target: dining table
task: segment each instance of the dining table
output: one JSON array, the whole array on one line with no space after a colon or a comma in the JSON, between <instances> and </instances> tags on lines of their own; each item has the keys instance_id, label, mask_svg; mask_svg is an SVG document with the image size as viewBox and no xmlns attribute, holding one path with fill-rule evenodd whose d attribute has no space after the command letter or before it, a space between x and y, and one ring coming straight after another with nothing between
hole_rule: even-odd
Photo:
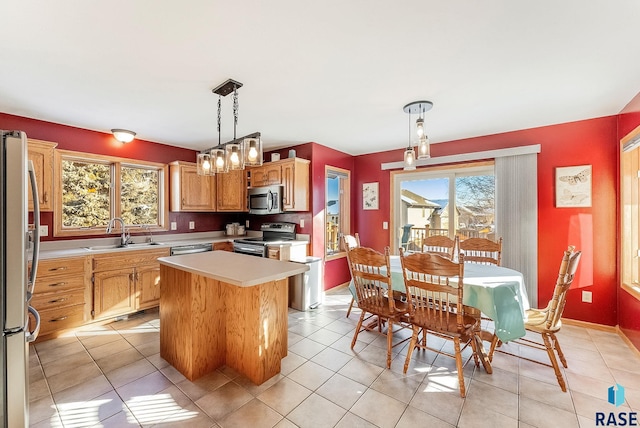
<instances>
[{"instance_id":1,"label":"dining table","mask_svg":"<svg viewBox=\"0 0 640 428\"><path fill-rule=\"evenodd\" d=\"M491 340L494 334L504 343L525 336L526 332L524 324L527 311L530 307L522 273L506 267L489 264L482 264L466 262L464 266L463 283L463 305L477 309L484 316L494 321L495 332L483 331L481 337L486 340ZM393 290L402 293L406 293L400 258L399 256L390 256L391 281ZM481 358L486 371L491 373L491 367L485 350L480 341ZM349 286L351 292L357 300L353 279Z\"/></svg>"}]
</instances>

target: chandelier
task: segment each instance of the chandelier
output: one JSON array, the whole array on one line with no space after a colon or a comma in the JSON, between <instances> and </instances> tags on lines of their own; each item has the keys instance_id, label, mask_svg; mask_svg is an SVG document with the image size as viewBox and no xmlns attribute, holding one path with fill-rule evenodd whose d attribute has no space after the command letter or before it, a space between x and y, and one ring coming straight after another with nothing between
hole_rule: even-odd
<instances>
[{"instance_id":1,"label":"chandelier","mask_svg":"<svg viewBox=\"0 0 640 428\"><path fill-rule=\"evenodd\" d=\"M407 148L404 153L404 170L413 170L417 167L415 166L416 158L412 143L412 114L417 114L418 116L415 129L417 136L418 154L417 159L426 159L430 158L430 145L428 137L425 132L424 127L424 113L433 107L433 103L430 101L414 101L404 106L403 111L409 114L409 143Z\"/></svg>"},{"instance_id":2,"label":"chandelier","mask_svg":"<svg viewBox=\"0 0 640 428\"><path fill-rule=\"evenodd\" d=\"M218 95L217 118L218 145L206 150L201 151L197 156L197 174L202 175L213 175L217 173L224 173L235 170L241 170L248 166L258 166L262 165L263 152L260 131L236 139L236 131L238 119L238 89L242 87L242 83L229 79L211 91ZM221 98L233 93L233 107L234 127L233 140L223 143L221 141Z\"/></svg>"}]
</instances>

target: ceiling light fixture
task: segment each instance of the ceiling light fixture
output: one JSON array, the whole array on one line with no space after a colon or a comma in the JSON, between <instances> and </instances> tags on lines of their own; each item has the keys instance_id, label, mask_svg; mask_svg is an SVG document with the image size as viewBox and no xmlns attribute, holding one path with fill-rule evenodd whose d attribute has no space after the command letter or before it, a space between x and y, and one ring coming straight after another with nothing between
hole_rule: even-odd
<instances>
[{"instance_id":1,"label":"ceiling light fixture","mask_svg":"<svg viewBox=\"0 0 640 428\"><path fill-rule=\"evenodd\" d=\"M121 129L112 129L111 131L115 138L120 142L124 144L129 143L133 140L136 134L135 132L129 130Z\"/></svg>"},{"instance_id":2,"label":"ceiling light fixture","mask_svg":"<svg viewBox=\"0 0 640 428\"><path fill-rule=\"evenodd\" d=\"M261 136L259 132L236 138L236 131L238 119L238 97L237 90L243 86L243 84L231 79L229 79L211 91L219 95L217 115L218 145L209 149L200 152L197 156L198 174L203 175L212 175L216 173L223 173L232 170L240 170L247 166L257 166L262 165L263 159L263 154ZM221 143L221 98L233 92L233 103L234 131L233 140L225 143Z\"/></svg>"},{"instance_id":3,"label":"ceiling light fixture","mask_svg":"<svg viewBox=\"0 0 640 428\"><path fill-rule=\"evenodd\" d=\"M404 170L412 170L416 168L415 164L416 156L411 141L411 127L412 125L411 114L418 114L418 118L416 121L416 132L418 139L418 154L417 159L426 159L430 158L430 143L428 137L425 132L424 125L424 113L433 107L433 103L430 101L415 101L404 106L403 111L409 114L409 144L404 153Z\"/></svg>"}]
</instances>

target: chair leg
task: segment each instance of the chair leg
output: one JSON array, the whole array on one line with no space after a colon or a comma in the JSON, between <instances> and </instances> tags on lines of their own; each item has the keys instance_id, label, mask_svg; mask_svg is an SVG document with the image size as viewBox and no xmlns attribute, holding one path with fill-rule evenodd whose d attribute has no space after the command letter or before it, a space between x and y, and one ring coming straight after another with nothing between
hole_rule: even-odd
<instances>
[{"instance_id":1,"label":"chair leg","mask_svg":"<svg viewBox=\"0 0 640 428\"><path fill-rule=\"evenodd\" d=\"M418 339L419 327L413 324L412 329L412 335L407 352L407 355L405 360L404 369L403 373L406 374L411 358L413 351L416 346Z\"/></svg>"},{"instance_id":2,"label":"chair leg","mask_svg":"<svg viewBox=\"0 0 640 428\"><path fill-rule=\"evenodd\" d=\"M456 361L456 366L458 373L458 377L460 392L461 397L464 398L466 393L465 389L462 358L461 352L460 341L457 337L454 340L455 357Z\"/></svg>"},{"instance_id":3,"label":"chair leg","mask_svg":"<svg viewBox=\"0 0 640 428\"><path fill-rule=\"evenodd\" d=\"M355 301L355 300L352 296L352 299L349 306L346 316L347 318L349 317Z\"/></svg>"},{"instance_id":4,"label":"chair leg","mask_svg":"<svg viewBox=\"0 0 640 428\"><path fill-rule=\"evenodd\" d=\"M488 356L490 362L492 361L493 355L498 344L500 340L499 339L495 333L492 339Z\"/></svg>"},{"instance_id":5,"label":"chair leg","mask_svg":"<svg viewBox=\"0 0 640 428\"><path fill-rule=\"evenodd\" d=\"M550 335L546 334L542 334L542 336L551 364L554 369L558 382L563 392L567 392L566 386L556 358L555 356L555 352L553 348L551 339Z\"/></svg>"},{"instance_id":6,"label":"chair leg","mask_svg":"<svg viewBox=\"0 0 640 428\"><path fill-rule=\"evenodd\" d=\"M360 317L356 327L354 336L352 340L351 347L351 349L353 349L355 345L364 319L366 314L364 310L363 310Z\"/></svg>"},{"instance_id":7,"label":"chair leg","mask_svg":"<svg viewBox=\"0 0 640 428\"><path fill-rule=\"evenodd\" d=\"M551 332L551 337L556 350L560 359L562 363L565 368L568 368L568 365L564 355L562 351L558 340L555 334Z\"/></svg>"},{"instance_id":8,"label":"chair leg","mask_svg":"<svg viewBox=\"0 0 640 428\"><path fill-rule=\"evenodd\" d=\"M387 369L390 369L391 361L391 352L393 345L393 321L391 318L388 320L387 341Z\"/></svg>"}]
</instances>

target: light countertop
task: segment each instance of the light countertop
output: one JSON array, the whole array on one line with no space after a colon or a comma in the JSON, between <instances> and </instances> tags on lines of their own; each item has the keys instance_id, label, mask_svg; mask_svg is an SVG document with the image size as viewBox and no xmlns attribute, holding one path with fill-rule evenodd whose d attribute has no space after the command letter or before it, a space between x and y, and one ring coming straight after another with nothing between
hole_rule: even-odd
<instances>
[{"instance_id":1,"label":"light countertop","mask_svg":"<svg viewBox=\"0 0 640 428\"><path fill-rule=\"evenodd\" d=\"M271 281L285 278L309 271L309 266L303 263L288 262L223 251L212 251L185 255L162 257L158 259L160 263L167 266L214 279L227 283L243 287L248 287Z\"/></svg>"},{"instance_id":2,"label":"light countertop","mask_svg":"<svg viewBox=\"0 0 640 428\"><path fill-rule=\"evenodd\" d=\"M138 250L147 250L176 247L176 246L225 242L231 242L236 239L260 236L260 232L250 231L247 235L239 236L229 236L225 235L221 232L211 232L188 234L178 234L154 235L153 238L159 244L155 245L146 245L142 244L145 240L147 236L134 236L131 240L135 243L124 248L111 248L89 249L103 246L111 246L119 243L119 238L104 238L50 241L46 241L42 242L40 253L40 259L44 260L48 259L83 256L114 252L122 252ZM297 245L308 244L308 235L300 235L300 240L292 241L291 245Z\"/></svg>"}]
</instances>

